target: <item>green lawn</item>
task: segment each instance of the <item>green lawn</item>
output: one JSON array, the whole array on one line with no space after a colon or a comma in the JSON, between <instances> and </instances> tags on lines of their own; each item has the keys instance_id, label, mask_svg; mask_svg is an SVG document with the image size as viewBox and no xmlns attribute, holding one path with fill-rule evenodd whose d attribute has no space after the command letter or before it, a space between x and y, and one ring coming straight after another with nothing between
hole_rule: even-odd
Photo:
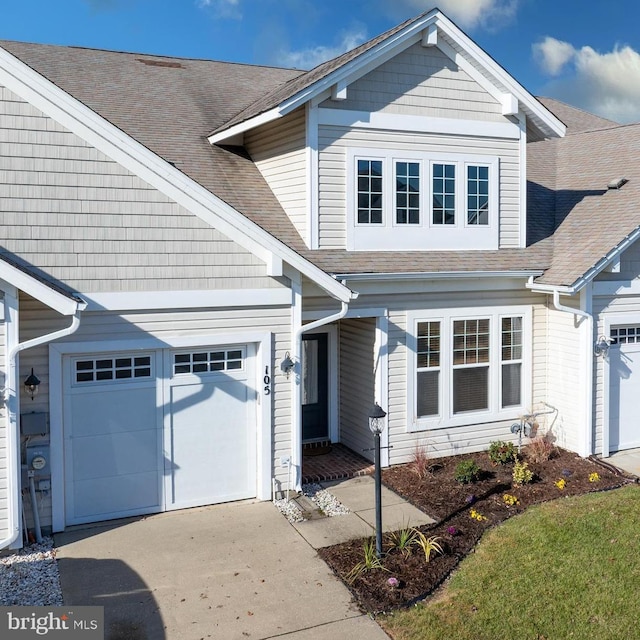
<instances>
[{"instance_id":1,"label":"green lawn","mask_svg":"<svg viewBox=\"0 0 640 640\"><path fill-rule=\"evenodd\" d=\"M476 551L464 560L448 584L438 596L425 603L379 620L394 640L618 640L640 637L640 486L633 485L617 490L558 500L532 508L491 531L483 538Z\"/></svg>"}]
</instances>

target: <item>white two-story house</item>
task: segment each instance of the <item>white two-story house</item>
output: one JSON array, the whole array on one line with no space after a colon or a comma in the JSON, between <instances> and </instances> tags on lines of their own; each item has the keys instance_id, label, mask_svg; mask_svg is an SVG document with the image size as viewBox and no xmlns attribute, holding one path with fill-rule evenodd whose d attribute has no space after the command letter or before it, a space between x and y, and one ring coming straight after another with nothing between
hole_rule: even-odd
<instances>
[{"instance_id":1,"label":"white two-story house","mask_svg":"<svg viewBox=\"0 0 640 640\"><path fill-rule=\"evenodd\" d=\"M0 417L0 547L20 545L22 508L30 524L38 516L42 529L59 531L70 525L246 498L266 499L301 482L303 445L333 441L369 457L368 415L375 402L387 412L383 464L406 463L419 446L436 456L486 449L491 441L511 438L510 426L529 415L562 446L585 456L640 446L632 398L640 381L634 362L640 343L638 163L633 150L640 132L552 101L538 101L441 13L434 9L309 72L129 53L0 42L0 288L3 304L0 363L5 394ZM27 390L25 382L32 372L40 383Z\"/></svg>"}]
</instances>

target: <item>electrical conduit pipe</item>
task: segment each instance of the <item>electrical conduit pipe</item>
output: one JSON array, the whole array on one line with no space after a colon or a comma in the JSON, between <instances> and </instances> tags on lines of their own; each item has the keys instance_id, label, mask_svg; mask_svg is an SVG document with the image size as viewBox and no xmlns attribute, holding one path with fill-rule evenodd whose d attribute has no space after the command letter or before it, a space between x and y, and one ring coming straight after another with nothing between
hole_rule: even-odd
<instances>
[{"instance_id":1,"label":"electrical conduit pipe","mask_svg":"<svg viewBox=\"0 0 640 640\"><path fill-rule=\"evenodd\" d=\"M9 506L8 521L8 535L0 541L0 550L10 546L17 540L20 533L18 510L19 502L17 490L21 483L21 473L19 461L14 453L18 450L18 443L19 417L14 413L13 425L10 419L7 437L7 449L9 453L7 460L7 473L10 483L15 488L14 492L10 489L8 493ZM80 311L87 306L83 303L79 303L79 307L69 327L25 341L12 347L7 354L7 361L10 369L9 382L9 387L15 390L17 377L16 372L17 367L16 358L18 353L27 349L44 344L73 333L77 330L80 324ZM35 486L31 487L34 478L30 478L30 490L32 498L32 505L34 512L34 523L37 527L36 538L42 540L41 533L39 529L39 516L35 502ZM7 391L5 389L5 402Z\"/></svg>"}]
</instances>

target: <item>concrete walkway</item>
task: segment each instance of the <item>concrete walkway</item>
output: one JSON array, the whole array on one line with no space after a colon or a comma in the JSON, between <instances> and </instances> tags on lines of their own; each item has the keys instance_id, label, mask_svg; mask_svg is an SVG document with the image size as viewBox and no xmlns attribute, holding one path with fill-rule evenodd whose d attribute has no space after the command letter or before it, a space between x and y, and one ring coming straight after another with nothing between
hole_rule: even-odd
<instances>
[{"instance_id":1,"label":"concrete walkway","mask_svg":"<svg viewBox=\"0 0 640 640\"><path fill-rule=\"evenodd\" d=\"M630 449L612 454L609 458L603 458L603 461L612 464L620 469L636 476L640 476L640 449Z\"/></svg>"},{"instance_id":2,"label":"concrete walkway","mask_svg":"<svg viewBox=\"0 0 640 640\"><path fill-rule=\"evenodd\" d=\"M347 589L333 575L315 551L270 503L234 503L162 514L63 533L55 536L64 600L67 605L101 605L105 607L106 640L196 640L205 639L236 640L278 638L283 636L288 640L331 640L346 637L350 640L383 640L388 637L375 623L356 608Z\"/></svg>"},{"instance_id":3,"label":"concrete walkway","mask_svg":"<svg viewBox=\"0 0 640 640\"><path fill-rule=\"evenodd\" d=\"M375 485L372 476L364 476L355 478L321 483L322 487L326 489L352 512L348 514L327 518L307 520L293 525L309 544L316 549L354 539L375 536ZM432 519L383 485L381 494L382 510L382 531L390 531L408 527L434 523Z\"/></svg>"}]
</instances>

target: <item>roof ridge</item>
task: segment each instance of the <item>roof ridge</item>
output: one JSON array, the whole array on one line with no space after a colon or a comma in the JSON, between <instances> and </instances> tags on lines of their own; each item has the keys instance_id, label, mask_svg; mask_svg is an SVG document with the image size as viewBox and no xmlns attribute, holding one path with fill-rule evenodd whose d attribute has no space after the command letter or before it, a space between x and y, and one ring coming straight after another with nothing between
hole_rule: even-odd
<instances>
[{"instance_id":1,"label":"roof ridge","mask_svg":"<svg viewBox=\"0 0 640 640\"><path fill-rule=\"evenodd\" d=\"M46 43L39 43L16 40L0 39L0 47L5 43L30 46L42 48L49 47L53 47L57 49L71 49L77 51L83 51L112 54L127 56L143 56L149 58L162 58L174 60L211 63L258 68L273 69L278 70L305 73L293 68L272 65L221 60L210 58L203 58L188 56L182 56L135 51L128 51L78 45L69 45ZM293 80L300 76L296 76Z\"/></svg>"}]
</instances>

